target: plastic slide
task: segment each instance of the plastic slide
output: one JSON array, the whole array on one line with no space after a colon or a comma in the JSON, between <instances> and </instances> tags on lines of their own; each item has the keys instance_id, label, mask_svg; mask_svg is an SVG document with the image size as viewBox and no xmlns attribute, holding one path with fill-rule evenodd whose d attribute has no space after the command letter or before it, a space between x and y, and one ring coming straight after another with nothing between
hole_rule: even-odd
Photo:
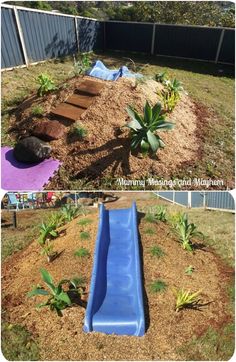
<instances>
[{"instance_id":1,"label":"plastic slide","mask_svg":"<svg viewBox=\"0 0 236 362\"><path fill-rule=\"evenodd\" d=\"M136 78L141 78L142 76L141 74L135 73L130 72L129 69L125 66L120 67L119 69L115 69L111 70L106 67L101 60L97 60L93 66L91 70L88 71L88 75L94 77L106 80L116 81L117 79L121 77Z\"/></svg>"},{"instance_id":2,"label":"plastic slide","mask_svg":"<svg viewBox=\"0 0 236 362\"><path fill-rule=\"evenodd\" d=\"M98 233L95 250L94 261L89 298L85 316L84 331L89 332L94 331L109 334L143 336L145 332L145 326L140 261L137 218L136 204L134 202L132 207L127 209L120 209L106 210L103 204L100 208L100 219Z\"/></svg>"}]
</instances>

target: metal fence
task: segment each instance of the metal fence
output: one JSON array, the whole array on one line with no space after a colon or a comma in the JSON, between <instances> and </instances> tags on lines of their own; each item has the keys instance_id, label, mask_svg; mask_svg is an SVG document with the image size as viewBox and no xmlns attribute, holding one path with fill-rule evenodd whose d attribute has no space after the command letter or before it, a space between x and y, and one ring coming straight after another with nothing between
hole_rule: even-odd
<instances>
[{"instance_id":1,"label":"metal fence","mask_svg":"<svg viewBox=\"0 0 236 362\"><path fill-rule=\"evenodd\" d=\"M2 69L26 65L45 60L73 54L78 51L83 52L101 50L116 50L134 52L140 52L148 54L206 61L218 63L235 64L235 29L227 28L214 28L198 26L191 26L145 23L114 21L101 21L82 17L8 5L2 5L1 10L2 31L1 36L2 41L1 64Z\"/></svg>"},{"instance_id":2,"label":"metal fence","mask_svg":"<svg viewBox=\"0 0 236 362\"><path fill-rule=\"evenodd\" d=\"M233 196L227 191L217 192L211 191L207 192L191 191L160 191L155 193L160 197L166 200L179 205L188 207L193 208L202 208L220 210L226 211L235 212L235 204Z\"/></svg>"}]
</instances>

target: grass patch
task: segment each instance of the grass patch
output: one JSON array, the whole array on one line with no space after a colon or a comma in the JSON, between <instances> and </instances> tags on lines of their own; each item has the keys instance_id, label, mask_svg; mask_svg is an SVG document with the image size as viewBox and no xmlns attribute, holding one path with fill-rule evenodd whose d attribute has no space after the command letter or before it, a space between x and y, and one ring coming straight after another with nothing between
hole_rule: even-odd
<instances>
[{"instance_id":1,"label":"grass patch","mask_svg":"<svg viewBox=\"0 0 236 362\"><path fill-rule=\"evenodd\" d=\"M150 235L154 235L155 234L155 230L151 228L147 228L144 232L146 234Z\"/></svg>"},{"instance_id":2,"label":"grass patch","mask_svg":"<svg viewBox=\"0 0 236 362\"><path fill-rule=\"evenodd\" d=\"M39 349L37 343L33 339L30 333L23 326L15 324L10 324L6 322L3 322L2 325L1 342L2 340L2 352L6 360L15 361L35 361L40 359L39 354Z\"/></svg>"},{"instance_id":3,"label":"grass patch","mask_svg":"<svg viewBox=\"0 0 236 362\"><path fill-rule=\"evenodd\" d=\"M44 112L44 111L43 107L38 105L39 106L35 106L32 108L32 112L31 112L33 116L41 116Z\"/></svg>"},{"instance_id":4,"label":"grass patch","mask_svg":"<svg viewBox=\"0 0 236 362\"><path fill-rule=\"evenodd\" d=\"M155 223L156 221L155 215L150 213L146 214L146 215L144 219L146 222L151 223Z\"/></svg>"},{"instance_id":5,"label":"grass patch","mask_svg":"<svg viewBox=\"0 0 236 362\"><path fill-rule=\"evenodd\" d=\"M92 223L94 221L91 219L82 219L78 221L78 225L82 226L86 226Z\"/></svg>"},{"instance_id":6,"label":"grass patch","mask_svg":"<svg viewBox=\"0 0 236 362\"><path fill-rule=\"evenodd\" d=\"M165 255L164 251L158 246L153 246L150 250L151 255L159 258Z\"/></svg>"},{"instance_id":7,"label":"grass patch","mask_svg":"<svg viewBox=\"0 0 236 362\"><path fill-rule=\"evenodd\" d=\"M176 351L180 354L183 360L201 360L220 361L218 360L228 361L232 356L234 352L234 324L227 324L220 332L212 328L209 328L206 333L199 337L193 337L191 341L185 344Z\"/></svg>"},{"instance_id":8,"label":"grass patch","mask_svg":"<svg viewBox=\"0 0 236 362\"><path fill-rule=\"evenodd\" d=\"M84 231L80 233L80 239L82 240L86 240L90 238L90 236L89 232Z\"/></svg>"},{"instance_id":9,"label":"grass patch","mask_svg":"<svg viewBox=\"0 0 236 362\"><path fill-rule=\"evenodd\" d=\"M86 137L88 133L86 129L82 126L78 124L76 125L75 125L71 128L69 132L69 136L74 137L77 139L81 140Z\"/></svg>"},{"instance_id":10,"label":"grass patch","mask_svg":"<svg viewBox=\"0 0 236 362\"><path fill-rule=\"evenodd\" d=\"M167 285L164 281L160 280L157 280L153 281L150 285L150 289L151 293L157 293L164 292L166 290L167 286Z\"/></svg>"},{"instance_id":11,"label":"grass patch","mask_svg":"<svg viewBox=\"0 0 236 362\"><path fill-rule=\"evenodd\" d=\"M82 247L82 248L79 249L75 251L74 255L78 257L85 257L90 256L90 253L88 249Z\"/></svg>"},{"instance_id":12,"label":"grass patch","mask_svg":"<svg viewBox=\"0 0 236 362\"><path fill-rule=\"evenodd\" d=\"M22 210L16 213L17 217L17 228L15 229L10 225L12 221L12 212L3 212L2 217L7 220L10 226L6 227L2 224L1 232L2 236L1 254L2 262L7 257L18 251L23 249L33 241L39 233L39 225L43 222L47 222L53 210L43 210L35 210L27 211L29 210L22 211Z\"/></svg>"}]
</instances>

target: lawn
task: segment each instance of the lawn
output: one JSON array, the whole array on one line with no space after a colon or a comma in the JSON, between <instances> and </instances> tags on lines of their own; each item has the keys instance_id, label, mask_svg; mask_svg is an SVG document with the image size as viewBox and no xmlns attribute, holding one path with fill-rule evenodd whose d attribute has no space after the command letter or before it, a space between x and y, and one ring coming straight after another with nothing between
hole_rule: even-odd
<instances>
[{"instance_id":1,"label":"lawn","mask_svg":"<svg viewBox=\"0 0 236 362\"><path fill-rule=\"evenodd\" d=\"M85 130L88 135L83 141L54 143L54 156L66 161L61 167L58 174L46 188L64 189L71 188L76 189L87 188L120 189L125 187L117 184L117 177L122 174L124 178L133 179L144 179L150 176L154 176L158 179L166 178L170 179L187 178L222 179L224 183L217 188L234 187L234 76L232 67L199 62L153 57L122 53L93 54L92 59L101 59L109 67L117 67L126 64L133 70L141 72L149 78L160 72L166 71L171 79L176 78L183 83L184 92L181 103L168 118L173 117L176 123L176 136L170 132L164 135L166 146L164 150L158 151L158 157L156 161L148 157L144 161L135 156L126 157L129 152L126 138L122 136L126 112L122 109L136 97L140 97L140 93L133 91L133 99L126 85L110 85L104 96L83 119ZM59 61L50 61L37 65L2 73L2 145L12 145L16 142L8 127L14 127L17 111L17 107L26 98L33 94L37 88L36 77L43 72L49 74L54 80L56 85L64 84L64 88L69 87L70 81L73 77L73 60L68 57ZM104 113L106 128L101 126L100 116ZM144 189L139 185L130 185L131 189ZM117 101L116 106L121 109L112 109L116 97ZM147 83L146 89L143 96L147 93L151 83ZM140 85L137 89L142 90L144 86ZM117 131L121 132L121 136L116 136ZM111 117L116 117L116 125ZM114 98L108 101L109 96Z\"/></svg>"},{"instance_id":2,"label":"lawn","mask_svg":"<svg viewBox=\"0 0 236 362\"><path fill-rule=\"evenodd\" d=\"M41 267L46 268L56 281L66 278L84 277L86 281L84 300L85 305L88 295L93 259L94 246L98 224L98 213L95 209L87 215L80 215L58 229L63 229L53 241L55 250L61 252L58 258L49 264L36 242L40 232L36 227L42 217L42 210L20 211L18 215L19 229L15 230L10 227L3 229L5 246L10 242L14 233L21 239L28 238L28 243L20 250L15 250L2 262L2 347L5 358L17 360L92 360L227 360L232 356L234 348L234 300L234 216L228 213L181 208L162 201L150 193L117 193L120 199L106 204L106 208L121 208L130 207L132 200L136 200L139 213L140 248L143 273L145 314L147 330L143 338L87 333L82 332L85 309L77 304L65 309L61 318L56 313L46 308L36 311L35 304L43 301L44 297L29 298L25 295L34 285L43 283L38 272ZM193 253L184 250L172 230L169 222L158 221L149 215L160 204L166 208L167 221L175 213L180 210L188 213L190 222L194 222L204 234L204 240L194 239L195 248ZM172 288L188 288L194 291L201 289L201 311L193 309L184 309L175 313L175 299ZM35 228L34 236L28 232L32 224Z\"/></svg>"}]
</instances>

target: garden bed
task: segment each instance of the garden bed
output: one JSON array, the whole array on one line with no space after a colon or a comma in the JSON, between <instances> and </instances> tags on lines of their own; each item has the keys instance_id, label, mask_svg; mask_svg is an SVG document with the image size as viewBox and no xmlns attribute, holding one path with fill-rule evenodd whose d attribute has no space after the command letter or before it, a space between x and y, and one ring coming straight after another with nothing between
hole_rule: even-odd
<instances>
[{"instance_id":1,"label":"garden bed","mask_svg":"<svg viewBox=\"0 0 236 362\"><path fill-rule=\"evenodd\" d=\"M21 324L28 329L39 346L41 360L175 360L186 359L181 352L181 348L191 341L194 335L198 340L210 328L216 331L220 330L228 323L233 320L229 308L229 298L226 290L233 277L233 269L226 266L210 247L195 239L196 247L194 254L183 250L167 224L160 222L156 223L148 222L143 211L154 205L161 204L155 199L150 197L146 199L141 195L136 194L140 222L139 227L143 268L145 315L147 330L144 337L134 337L107 335L100 333L83 333L83 325L85 312L84 308L77 306L65 309L61 318L47 309L36 311L35 304L42 301L43 297L29 298L25 295L35 284L42 283L39 272L40 267L46 268L56 281L77 276L82 276L86 277L86 294L89 289L93 260L93 254L98 224L98 212L79 217L62 227L64 233L54 240L55 249L64 252L49 265L44 256L40 255L40 248L35 240L23 250L7 258L2 266L2 307L4 311L4 319L13 324ZM172 288L184 288L193 291L202 290L200 310L190 309L175 312L175 299ZM157 279L161 279L166 283L167 287L163 293L151 293L150 284ZM131 200L135 195L125 196L118 201L105 206L111 208L129 207ZM90 256L80 258L74 255L75 250L83 246L89 250ZM159 258L151 255L150 249L157 244L165 254ZM194 266L194 272L190 275L185 274L185 269L190 265ZM90 235L86 241L80 238L80 233L85 231ZM85 218L91 222L84 225L77 223ZM227 359L231 356L226 354L221 359ZM28 218L34 217L34 210ZM85 301L89 294L84 295Z\"/></svg>"},{"instance_id":2,"label":"garden bed","mask_svg":"<svg viewBox=\"0 0 236 362\"><path fill-rule=\"evenodd\" d=\"M139 153L131 154L130 145L129 130L123 127L127 124L128 115L126 109L128 105L134 106L141 114L146 100L154 105L160 100L156 90L163 88L161 84L153 80L148 80L142 84L134 85L134 80L120 78L117 82L98 81L105 84L100 96L95 97L93 102L80 118L79 123L87 132L87 136L78 140L75 135L69 133L74 126L73 122L53 116L49 112L74 93L81 81L90 77L78 77L70 80L64 84L61 90L40 98L33 96L25 101L18 109L16 114L11 118L11 133L17 138L30 135L37 123L55 119L67 127L65 134L61 139L49 142L53 148L52 156L63 162L61 169L46 186L47 189L66 189L79 180L86 181L98 186L102 179L116 179L120 177L134 179L139 179L147 177L166 178L172 178L177 173L184 170L187 166L192 165L201 158L202 142L202 129L207 121L207 110L197 104L187 95L183 92L179 101L173 112L167 115L167 119L176 124L172 131L164 131L158 132L166 145L164 149L158 150L157 155L152 157L142 157ZM32 116L32 109L37 106L42 107L44 112L41 117Z\"/></svg>"}]
</instances>

